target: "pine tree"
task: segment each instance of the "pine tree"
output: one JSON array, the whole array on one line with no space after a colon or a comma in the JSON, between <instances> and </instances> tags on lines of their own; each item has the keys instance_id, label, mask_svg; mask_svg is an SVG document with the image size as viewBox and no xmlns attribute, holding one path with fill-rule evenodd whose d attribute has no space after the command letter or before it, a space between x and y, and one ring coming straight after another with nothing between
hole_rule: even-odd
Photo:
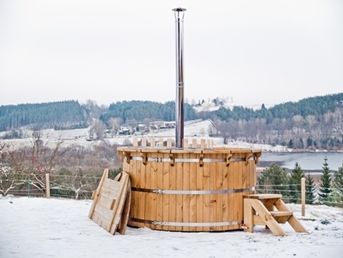
<instances>
[{"instance_id":1,"label":"pine tree","mask_svg":"<svg viewBox=\"0 0 343 258\"><path fill-rule=\"evenodd\" d=\"M306 177L306 202L309 204L313 204L315 200L315 189L313 177L309 176L311 175L309 173Z\"/></svg>"},{"instance_id":2,"label":"pine tree","mask_svg":"<svg viewBox=\"0 0 343 258\"><path fill-rule=\"evenodd\" d=\"M322 173L319 191L319 199L321 202L325 202L329 201L330 194L332 190L331 189L331 181L330 170L327 162L327 158L325 157L322 170Z\"/></svg>"},{"instance_id":3,"label":"pine tree","mask_svg":"<svg viewBox=\"0 0 343 258\"><path fill-rule=\"evenodd\" d=\"M267 169L262 172L258 179L258 183L257 190L260 193L269 193L284 194L287 189L287 185L289 180L287 172L282 168L279 166L275 164L273 164Z\"/></svg>"},{"instance_id":4,"label":"pine tree","mask_svg":"<svg viewBox=\"0 0 343 258\"><path fill-rule=\"evenodd\" d=\"M341 203L343 202L343 165L342 163L342 167L339 167L337 172L334 173L333 185L334 195L334 201Z\"/></svg>"},{"instance_id":5,"label":"pine tree","mask_svg":"<svg viewBox=\"0 0 343 258\"><path fill-rule=\"evenodd\" d=\"M290 182L290 188L289 186L290 194L290 201L295 203L300 202L301 194L301 178L305 176L304 175L303 171L298 163L296 161L295 167L292 171L291 173Z\"/></svg>"}]
</instances>

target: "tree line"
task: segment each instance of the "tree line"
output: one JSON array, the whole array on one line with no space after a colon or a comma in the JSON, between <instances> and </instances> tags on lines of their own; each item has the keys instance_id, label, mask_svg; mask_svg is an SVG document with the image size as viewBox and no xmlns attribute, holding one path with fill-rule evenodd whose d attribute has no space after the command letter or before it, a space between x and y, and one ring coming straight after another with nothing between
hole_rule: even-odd
<instances>
[{"instance_id":1,"label":"tree line","mask_svg":"<svg viewBox=\"0 0 343 258\"><path fill-rule=\"evenodd\" d=\"M15 129L25 126L29 126L39 128L54 128L58 129L87 127L87 114L85 109L76 101L62 101L60 102L55 102L35 104L28 104L10 105L0 106L0 131Z\"/></svg>"}]
</instances>

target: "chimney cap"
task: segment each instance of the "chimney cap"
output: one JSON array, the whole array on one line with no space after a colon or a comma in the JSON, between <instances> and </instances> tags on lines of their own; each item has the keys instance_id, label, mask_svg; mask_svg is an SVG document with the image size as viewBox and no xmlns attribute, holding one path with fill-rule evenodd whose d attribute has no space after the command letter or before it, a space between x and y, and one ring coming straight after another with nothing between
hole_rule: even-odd
<instances>
[{"instance_id":1,"label":"chimney cap","mask_svg":"<svg viewBox=\"0 0 343 258\"><path fill-rule=\"evenodd\" d=\"M179 7L177 8L171 9L176 12L182 12L187 10L184 8Z\"/></svg>"}]
</instances>

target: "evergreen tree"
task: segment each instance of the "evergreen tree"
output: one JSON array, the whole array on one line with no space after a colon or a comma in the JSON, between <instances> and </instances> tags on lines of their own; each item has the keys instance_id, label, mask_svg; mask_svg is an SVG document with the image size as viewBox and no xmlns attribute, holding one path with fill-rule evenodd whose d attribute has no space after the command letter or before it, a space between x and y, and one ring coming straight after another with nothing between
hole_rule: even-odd
<instances>
[{"instance_id":1,"label":"evergreen tree","mask_svg":"<svg viewBox=\"0 0 343 258\"><path fill-rule=\"evenodd\" d=\"M258 182L257 191L261 193L271 193L284 194L287 189L287 185L289 180L287 172L279 166L275 164L273 164L267 169L262 172L258 179Z\"/></svg>"},{"instance_id":2,"label":"evergreen tree","mask_svg":"<svg viewBox=\"0 0 343 258\"><path fill-rule=\"evenodd\" d=\"M325 157L322 170L322 174L321 179L319 191L319 200L322 202L329 201L329 197L331 192L331 181L330 170L327 162L327 158Z\"/></svg>"},{"instance_id":3,"label":"evergreen tree","mask_svg":"<svg viewBox=\"0 0 343 258\"><path fill-rule=\"evenodd\" d=\"M301 194L301 178L305 176L304 175L303 171L298 163L296 161L295 167L292 171L291 173L290 182L290 194L290 201L296 203L300 202Z\"/></svg>"},{"instance_id":4,"label":"evergreen tree","mask_svg":"<svg viewBox=\"0 0 343 258\"><path fill-rule=\"evenodd\" d=\"M309 204L313 204L315 200L315 189L313 177L309 176L311 175L309 173L306 177L306 202Z\"/></svg>"},{"instance_id":5,"label":"evergreen tree","mask_svg":"<svg viewBox=\"0 0 343 258\"><path fill-rule=\"evenodd\" d=\"M339 167L337 172L334 173L333 186L334 194L333 192L334 197L334 201L337 202L342 203L343 201L343 165L342 163L342 167Z\"/></svg>"}]
</instances>

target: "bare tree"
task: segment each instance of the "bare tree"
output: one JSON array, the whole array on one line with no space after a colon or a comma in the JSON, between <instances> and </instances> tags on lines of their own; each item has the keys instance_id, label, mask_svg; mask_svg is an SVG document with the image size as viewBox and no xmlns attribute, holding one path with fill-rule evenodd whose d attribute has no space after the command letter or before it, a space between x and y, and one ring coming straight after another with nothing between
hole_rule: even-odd
<instances>
[{"instance_id":1,"label":"bare tree","mask_svg":"<svg viewBox=\"0 0 343 258\"><path fill-rule=\"evenodd\" d=\"M45 174L51 174L56 165L58 157L63 154L60 149L63 141L59 140L58 141L53 149L51 149L46 146L44 146L42 141L40 138L40 134L33 134L33 146L31 152L30 176L32 177L32 185L38 189L43 190L45 189Z\"/></svg>"},{"instance_id":2,"label":"bare tree","mask_svg":"<svg viewBox=\"0 0 343 258\"><path fill-rule=\"evenodd\" d=\"M88 176L83 173L82 169L79 169L75 172L73 172L69 175L65 175L59 178L59 184L57 181L57 184L51 189L66 191L70 192L70 191L74 193L74 198L79 200L80 194L83 190L89 189L88 190L92 189L92 186L94 186L96 182L96 177L92 176Z\"/></svg>"},{"instance_id":3,"label":"bare tree","mask_svg":"<svg viewBox=\"0 0 343 258\"><path fill-rule=\"evenodd\" d=\"M92 140L94 139L99 140L103 140L104 136L104 134L106 127L103 122L98 119L93 119L92 125L91 126L89 130L89 139Z\"/></svg>"},{"instance_id":4,"label":"bare tree","mask_svg":"<svg viewBox=\"0 0 343 258\"><path fill-rule=\"evenodd\" d=\"M111 127L112 131L112 136L117 133L120 129L121 124L122 126L123 120L121 118L117 118L118 117L114 118L110 118L109 120L109 123Z\"/></svg>"},{"instance_id":5,"label":"bare tree","mask_svg":"<svg viewBox=\"0 0 343 258\"><path fill-rule=\"evenodd\" d=\"M0 143L0 194L5 197L10 191L20 186L25 184L25 176L24 169L20 162L20 156L14 151L9 150L7 145Z\"/></svg>"}]
</instances>

